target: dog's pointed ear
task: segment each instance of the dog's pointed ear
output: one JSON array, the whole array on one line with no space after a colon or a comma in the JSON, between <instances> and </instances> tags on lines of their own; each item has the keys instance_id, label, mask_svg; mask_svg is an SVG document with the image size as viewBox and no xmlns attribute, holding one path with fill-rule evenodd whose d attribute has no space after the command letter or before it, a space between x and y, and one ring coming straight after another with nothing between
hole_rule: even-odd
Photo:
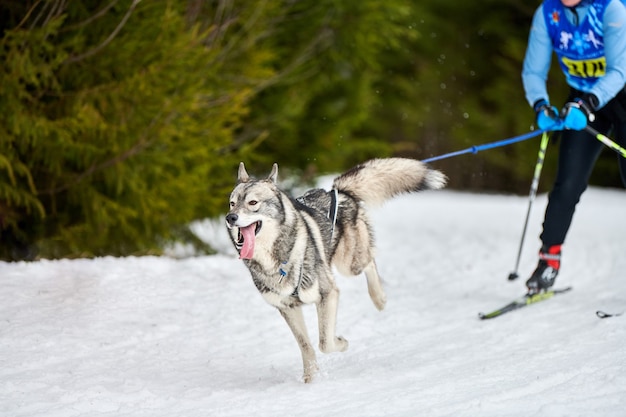
<instances>
[{"instance_id":1,"label":"dog's pointed ear","mask_svg":"<svg viewBox=\"0 0 626 417\"><path fill-rule=\"evenodd\" d=\"M238 182L240 183L244 183L248 182L250 178L245 168L244 162L240 162L238 172Z\"/></svg>"},{"instance_id":2,"label":"dog's pointed ear","mask_svg":"<svg viewBox=\"0 0 626 417\"><path fill-rule=\"evenodd\" d=\"M278 164L274 162L270 175L268 176L268 180L273 181L271 182L275 183L277 182L278 168Z\"/></svg>"}]
</instances>

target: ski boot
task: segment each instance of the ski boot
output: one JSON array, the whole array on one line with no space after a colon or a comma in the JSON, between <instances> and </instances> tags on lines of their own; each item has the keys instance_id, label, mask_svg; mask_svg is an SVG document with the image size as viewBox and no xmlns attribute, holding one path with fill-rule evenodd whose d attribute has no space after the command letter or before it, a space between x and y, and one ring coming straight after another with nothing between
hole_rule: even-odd
<instances>
[{"instance_id":1,"label":"ski boot","mask_svg":"<svg viewBox=\"0 0 626 417\"><path fill-rule=\"evenodd\" d=\"M526 283L528 290L528 294L532 295L547 290L553 286L559 271L561 255L561 245L556 245L548 247L544 245L539 253L539 262L537 267Z\"/></svg>"}]
</instances>

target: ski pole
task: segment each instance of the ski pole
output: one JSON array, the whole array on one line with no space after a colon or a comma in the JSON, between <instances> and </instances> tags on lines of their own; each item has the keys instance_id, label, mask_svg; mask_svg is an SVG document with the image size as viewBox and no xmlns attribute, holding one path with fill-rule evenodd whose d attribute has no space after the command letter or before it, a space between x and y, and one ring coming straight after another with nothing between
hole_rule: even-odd
<instances>
[{"instance_id":1,"label":"ski pole","mask_svg":"<svg viewBox=\"0 0 626 417\"><path fill-rule=\"evenodd\" d=\"M540 147L529 194L529 202L521 238L514 271L509 274L508 280L516 280L519 276L518 271L524 242L529 220L532 205L537 193L538 185L545 158L546 151L549 140L548 134L544 130L540 146Z\"/></svg>"},{"instance_id":2,"label":"ski pole","mask_svg":"<svg viewBox=\"0 0 626 417\"><path fill-rule=\"evenodd\" d=\"M590 133L595 136L595 138L599 140L603 143L610 148L614 150L623 157L626 158L626 150L610 139L606 136L600 133L591 127L586 125L586 130Z\"/></svg>"}]
</instances>

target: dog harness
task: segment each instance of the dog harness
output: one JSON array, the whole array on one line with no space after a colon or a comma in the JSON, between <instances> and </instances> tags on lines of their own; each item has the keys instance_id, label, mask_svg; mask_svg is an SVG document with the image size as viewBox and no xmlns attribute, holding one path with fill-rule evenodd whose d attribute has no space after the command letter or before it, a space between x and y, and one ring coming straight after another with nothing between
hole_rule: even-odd
<instances>
[{"instance_id":1,"label":"dog harness","mask_svg":"<svg viewBox=\"0 0 626 417\"><path fill-rule=\"evenodd\" d=\"M332 224L331 229L330 242L332 242L338 214L339 203L338 198L338 191L333 188L330 192L331 201L329 209L327 216ZM298 298L299 294L299 289L303 279L303 266L300 271L300 274L294 290L291 296ZM283 277L287 276L287 271L281 267L279 270L279 274ZM286 265L288 261L283 261L282 264Z\"/></svg>"},{"instance_id":2,"label":"dog harness","mask_svg":"<svg viewBox=\"0 0 626 417\"><path fill-rule=\"evenodd\" d=\"M332 223L330 240L332 243L332 240L334 233L338 212L338 204L339 206L338 197L338 191L334 187L331 191L331 203L329 209L327 217L331 220Z\"/></svg>"}]
</instances>

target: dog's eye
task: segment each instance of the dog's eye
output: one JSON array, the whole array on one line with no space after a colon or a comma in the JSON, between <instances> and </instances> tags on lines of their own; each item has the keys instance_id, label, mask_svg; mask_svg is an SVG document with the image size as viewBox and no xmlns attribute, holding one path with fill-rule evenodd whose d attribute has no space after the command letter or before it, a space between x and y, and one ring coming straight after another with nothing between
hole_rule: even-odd
<instances>
[{"instance_id":1,"label":"dog's eye","mask_svg":"<svg viewBox=\"0 0 626 417\"><path fill-rule=\"evenodd\" d=\"M233 201L232 201L229 203L230 207L234 207L235 206L235 202Z\"/></svg>"},{"instance_id":2,"label":"dog's eye","mask_svg":"<svg viewBox=\"0 0 626 417\"><path fill-rule=\"evenodd\" d=\"M248 204L252 206L254 206L258 204L258 201L254 200L250 200Z\"/></svg>"}]
</instances>

